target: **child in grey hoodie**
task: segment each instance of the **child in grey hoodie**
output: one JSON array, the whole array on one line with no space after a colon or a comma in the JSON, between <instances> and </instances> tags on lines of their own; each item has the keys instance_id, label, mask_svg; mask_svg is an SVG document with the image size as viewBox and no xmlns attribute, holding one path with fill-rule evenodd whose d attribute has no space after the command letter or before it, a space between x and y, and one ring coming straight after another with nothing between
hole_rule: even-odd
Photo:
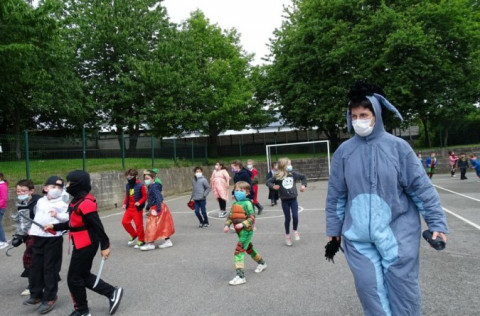
<instances>
[{"instance_id":1,"label":"child in grey hoodie","mask_svg":"<svg viewBox=\"0 0 480 316\"><path fill-rule=\"evenodd\" d=\"M195 204L195 214L199 220L199 228L205 228L209 226L208 216L206 210L206 199L211 190L207 179L203 176L202 172L202 168L198 166L194 168L194 176L192 179L192 191L191 200L193 200Z\"/></svg>"}]
</instances>

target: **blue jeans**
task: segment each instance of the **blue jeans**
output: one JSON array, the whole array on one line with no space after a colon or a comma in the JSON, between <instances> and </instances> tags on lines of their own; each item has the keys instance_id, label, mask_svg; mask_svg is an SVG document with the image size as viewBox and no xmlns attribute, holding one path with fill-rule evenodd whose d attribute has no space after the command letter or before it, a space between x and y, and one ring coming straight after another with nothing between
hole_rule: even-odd
<instances>
[{"instance_id":1,"label":"blue jeans","mask_svg":"<svg viewBox=\"0 0 480 316\"><path fill-rule=\"evenodd\" d=\"M298 226L298 203L297 198L292 198L294 199L283 199L281 200L282 208L285 218L285 223L284 221L286 235L290 233L290 222L292 217L293 219L293 230L296 231ZM290 210L291 212L291 217L290 214Z\"/></svg>"},{"instance_id":2,"label":"blue jeans","mask_svg":"<svg viewBox=\"0 0 480 316\"><path fill-rule=\"evenodd\" d=\"M199 220L200 224L209 224L208 218L206 210L206 200L194 200L195 204L195 214ZM200 212L201 209L201 214Z\"/></svg>"},{"instance_id":3,"label":"blue jeans","mask_svg":"<svg viewBox=\"0 0 480 316\"><path fill-rule=\"evenodd\" d=\"M0 209L0 242L6 242L5 233L3 229L3 217L5 213L6 209Z\"/></svg>"}]
</instances>

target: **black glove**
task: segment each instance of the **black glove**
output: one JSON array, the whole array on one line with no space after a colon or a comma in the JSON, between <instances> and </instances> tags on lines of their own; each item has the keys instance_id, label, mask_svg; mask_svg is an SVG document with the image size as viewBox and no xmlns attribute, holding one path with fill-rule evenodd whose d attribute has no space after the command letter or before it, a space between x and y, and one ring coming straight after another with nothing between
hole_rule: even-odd
<instances>
[{"instance_id":1,"label":"black glove","mask_svg":"<svg viewBox=\"0 0 480 316\"><path fill-rule=\"evenodd\" d=\"M12 246L17 247L21 245L24 241L24 240L23 236L19 235L15 235L12 237L11 244Z\"/></svg>"},{"instance_id":2,"label":"black glove","mask_svg":"<svg viewBox=\"0 0 480 316\"><path fill-rule=\"evenodd\" d=\"M330 262L334 263L334 259L333 259L335 255L339 250L340 248L343 252L343 250L341 247L341 241L340 236L337 241L337 237L332 237L332 240L327 243L325 247L325 257L327 261L332 261Z\"/></svg>"}]
</instances>

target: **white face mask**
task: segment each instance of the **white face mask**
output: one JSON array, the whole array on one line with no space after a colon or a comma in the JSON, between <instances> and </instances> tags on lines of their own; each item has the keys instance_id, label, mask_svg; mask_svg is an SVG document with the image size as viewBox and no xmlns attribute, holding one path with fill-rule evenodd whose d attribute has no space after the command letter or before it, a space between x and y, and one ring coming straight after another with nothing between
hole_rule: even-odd
<instances>
[{"instance_id":1,"label":"white face mask","mask_svg":"<svg viewBox=\"0 0 480 316\"><path fill-rule=\"evenodd\" d=\"M364 137L369 135L372 133L374 126L370 126L372 119L367 119L361 120L363 119L352 120L352 124L355 131L358 135Z\"/></svg>"},{"instance_id":2,"label":"white face mask","mask_svg":"<svg viewBox=\"0 0 480 316\"><path fill-rule=\"evenodd\" d=\"M60 197L62 193L63 192L59 189L50 189L47 194L53 199L56 199Z\"/></svg>"},{"instance_id":3,"label":"white face mask","mask_svg":"<svg viewBox=\"0 0 480 316\"><path fill-rule=\"evenodd\" d=\"M253 169L253 165L252 164L248 164L247 167L248 170L252 170Z\"/></svg>"},{"instance_id":4,"label":"white face mask","mask_svg":"<svg viewBox=\"0 0 480 316\"><path fill-rule=\"evenodd\" d=\"M151 184L151 180L144 180L145 185L147 185L147 186Z\"/></svg>"},{"instance_id":5,"label":"white face mask","mask_svg":"<svg viewBox=\"0 0 480 316\"><path fill-rule=\"evenodd\" d=\"M198 178L202 176L202 173L201 172L197 172L196 174L195 172L195 176Z\"/></svg>"}]
</instances>

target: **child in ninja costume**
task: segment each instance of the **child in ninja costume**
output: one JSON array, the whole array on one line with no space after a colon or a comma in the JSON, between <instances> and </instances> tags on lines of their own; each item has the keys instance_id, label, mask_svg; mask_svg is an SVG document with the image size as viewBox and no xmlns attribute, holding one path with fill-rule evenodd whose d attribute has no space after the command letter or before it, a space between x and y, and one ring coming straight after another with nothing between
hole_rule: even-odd
<instances>
[{"instance_id":1,"label":"child in ninja costume","mask_svg":"<svg viewBox=\"0 0 480 316\"><path fill-rule=\"evenodd\" d=\"M24 270L21 275L21 277L29 278L32 256L32 249L34 237L29 235L28 232L32 224L27 218L33 219L35 215L34 209L41 196L33 193L35 192L34 183L28 179L24 179L17 182L16 186L17 204L17 212L11 215L15 232L12 239L11 244L13 247L17 247L24 243L25 243L26 248L23 255L23 264ZM21 292L22 296L30 296L30 283L27 288Z\"/></svg>"},{"instance_id":2,"label":"child in ninja costume","mask_svg":"<svg viewBox=\"0 0 480 316\"><path fill-rule=\"evenodd\" d=\"M147 192L145 187L142 182L138 178L138 171L134 169L130 169L124 174L127 180L125 198L124 196L123 208L125 211L122 221L123 226L130 236L130 240L128 241L128 245L138 249L140 247L144 244L145 235L143 221L143 208L145 207L145 203L147 199ZM132 224L132 219L135 224L135 229Z\"/></svg>"},{"instance_id":3,"label":"child in ninja costume","mask_svg":"<svg viewBox=\"0 0 480 316\"><path fill-rule=\"evenodd\" d=\"M61 232L57 232L53 234L44 230L36 225L32 225L29 231L29 235L34 236L34 240L32 248L32 262L29 277L30 290L31 294L29 299L23 302L24 305L35 305L42 302L38 310L40 314L45 314L49 312L54 308L57 298L59 275L62 259L63 237ZM46 192L45 196L38 200L35 210L34 221L42 225L62 223L67 222L69 217L67 211L68 206L62 199L62 195L64 183L63 179L57 176L53 176L48 178L43 187L43 191Z\"/></svg>"},{"instance_id":4,"label":"child in ninja costume","mask_svg":"<svg viewBox=\"0 0 480 316\"><path fill-rule=\"evenodd\" d=\"M94 289L93 286L97 277L90 272L93 260L100 246L102 258L108 259L110 252L110 243L97 211L96 199L89 193L91 189L90 174L81 170L76 170L70 172L67 176L67 181L66 188L68 193L73 196L68 208L70 219L67 223L50 224L46 225L44 229L52 229L56 231L69 230L69 236L73 242L73 249L69 268L67 276L67 282L74 305L74 310L69 316L90 316L87 299L86 289L89 289L108 298L110 315L114 314L118 308L123 295L123 289L120 287L114 287L101 279Z\"/></svg>"},{"instance_id":5,"label":"child in ninja costume","mask_svg":"<svg viewBox=\"0 0 480 316\"><path fill-rule=\"evenodd\" d=\"M244 271L244 262L245 252L250 255L252 259L258 263L258 265L254 272L259 273L266 269L267 265L260 255L256 250L251 242L253 235L253 224L255 220L255 213L252 202L247 196L249 195L251 188L247 182L242 181L238 181L235 185L234 191L235 201L233 204L224 228L223 232L228 233L232 224L233 224L238 236L238 242L235 251L235 262L236 276L228 283L232 286L239 285L246 283Z\"/></svg>"}]
</instances>

